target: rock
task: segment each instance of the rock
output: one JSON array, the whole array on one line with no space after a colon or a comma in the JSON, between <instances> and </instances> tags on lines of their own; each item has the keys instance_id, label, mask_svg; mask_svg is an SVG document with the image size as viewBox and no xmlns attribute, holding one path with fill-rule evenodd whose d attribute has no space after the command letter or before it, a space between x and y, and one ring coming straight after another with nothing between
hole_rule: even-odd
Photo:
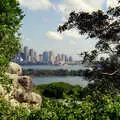
<instances>
[{"instance_id":1,"label":"rock","mask_svg":"<svg viewBox=\"0 0 120 120\"><path fill-rule=\"evenodd\" d=\"M27 76L20 76L18 79L18 83L19 83L24 87L26 91L32 91L32 88L33 86L31 77Z\"/></svg>"},{"instance_id":2,"label":"rock","mask_svg":"<svg viewBox=\"0 0 120 120\"><path fill-rule=\"evenodd\" d=\"M6 72L12 74L22 75L22 69L17 63L11 62L9 64Z\"/></svg>"},{"instance_id":3,"label":"rock","mask_svg":"<svg viewBox=\"0 0 120 120\"><path fill-rule=\"evenodd\" d=\"M18 91L17 91L15 95L15 99L22 103L24 102L25 103L26 102L32 104L37 104L41 105L42 101L42 97L39 95L33 92L31 93L25 93Z\"/></svg>"},{"instance_id":4,"label":"rock","mask_svg":"<svg viewBox=\"0 0 120 120\"><path fill-rule=\"evenodd\" d=\"M39 95L33 92L32 91L31 96L32 96L30 102L33 103L42 104L42 97Z\"/></svg>"},{"instance_id":5,"label":"rock","mask_svg":"<svg viewBox=\"0 0 120 120\"><path fill-rule=\"evenodd\" d=\"M19 103L16 99L10 99L10 101L8 101L12 104L10 105L17 107L15 106L19 107L20 104Z\"/></svg>"},{"instance_id":6,"label":"rock","mask_svg":"<svg viewBox=\"0 0 120 120\"><path fill-rule=\"evenodd\" d=\"M6 74L11 81L12 79L12 83L10 87L11 88L9 93L8 91L7 93L7 89L5 93L4 86L3 88L0 83L0 87L0 96L4 97L5 99L11 103L11 105L16 106L21 106L29 108L33 107L36 108L40 107L42 103L42 97L40 95L33 92L32 91L33 86L32 82L32 78L28 76L20 76L16 73L18 72L13 72L16 74L12 74L8 73L8 70Z\"/></svg>"}]
</instances>

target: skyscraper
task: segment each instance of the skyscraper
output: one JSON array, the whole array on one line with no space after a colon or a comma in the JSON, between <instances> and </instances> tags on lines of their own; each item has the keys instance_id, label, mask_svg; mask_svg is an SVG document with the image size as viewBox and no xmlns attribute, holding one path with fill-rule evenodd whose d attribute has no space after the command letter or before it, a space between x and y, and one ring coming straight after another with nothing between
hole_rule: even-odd
<instances>
[{"instance_id":1,"label":"skyscraper","mask_svg":"<svg viewBox=\"0 0 120 120\"><path fill-rule=\"evenodd\" d=\"M60 54L57 54L56 59L56 61L60 61L61 59Z\"/></svg>"},{"instance_id":2,"label":"skyscraper","mask_svg":"<svg viewBox=\"0 0 120 120\"><path fill-rule=\"evenodd\" d=\"M39 54L39 62L42 63L43 61L43 55Z\"/></svg>"},{"instance_id":3,"label":"skyscraper","mask_svg":"<svg viewBox=\"0 0 120 120\"><path fill-rule=\"evenodd\" d=\"M26 45L24 48L25 59L24 57L25 61L28 61L29 53L28 47Z\"/></svg>"},{"instance_id":4,"label":"skyscraper","mask_svg":"<svg viewBox=\"0 0 120 120\"><path fill-rule=\"evenodd\" d=\"M72 62L73 61L72 56L69 56L69 62Z\"/></svg>"},{"instance_id":5,"label":"skyscraper","mask_svg":"<svg viewBox=\"0 0 120 120\"><path fill-rule=\"evenodd\" d=\"M54 57L53 54L53 52L51 51L48 52L49 58L49 63L51 63Z\"/></svg>"},{"instance_id":6,"label":"skyscraper","mask_svg":"<svg viewBox=\"0 0 120 120\"><path fill-rule=\"evenodd\" d=\"M48 63L49 61L49 55L48 51L44 51L46 52L43 52L43 61L44 63Z\"/></svg>"},{"instance_id":7,"label":"skyscraper","mask_svg":"<svg viewBox=\"0 0 120 120\"><path fill-rule=\"evenodd\" d=\"M68 62L68 57L69 56L65 55L65 62Z\"/></svg>"},{"instance_id":8,"label":"skyscraper","mask_svg":"<svg viewBox=\"0 0 120 120\"><path fill-rule=\"evenodd\" d=\"M29 55L32 57L34 57L34 53L33 49L30 49L29 51Z\"/></svg>"},{"instance_id":9,"label":"skyscraper","mask_svg":"<svg viewBox=\"0 0 120 120\"><path fill-rule=\"evenodd\" d=\"M63 53L61 56L61 60L64 61L65 61L65 55Z\"/></svg>"}]
</instances>

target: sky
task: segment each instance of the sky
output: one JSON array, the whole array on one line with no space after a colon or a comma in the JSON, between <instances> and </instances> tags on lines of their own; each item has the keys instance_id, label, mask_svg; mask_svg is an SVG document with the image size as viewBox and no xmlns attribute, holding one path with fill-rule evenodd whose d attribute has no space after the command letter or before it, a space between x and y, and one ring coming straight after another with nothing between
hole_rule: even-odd
<instances>
[{"instance_id":1,"label":"sky","mask_svg":"<svg viewBox=\"0 0 120 120\"><path fill-rule=\"evenodd\" d=\"M73 30L65 31L65 32L61 34L57 32L57 27L62 24L66 21L68 17L70 12L73 10L77 11L81 10L84 11L91 12L95 10L101 9L106 12L107 7L110 6L115 6L116 4L116 0L19 0L22 8L24 12L25 16L22 22L22 26L21 30L22 36L22 42L23 46L27 46L30 48L32 48L39 53L41 53L46 50L52 50L55 54L60 53L65 53L65 54L73 56L74 59L78 59L78 54L86 50L91 50L95 47L94 46L97 41L96 39L86 39L87 36L82 35L84 36L79 35L77 30Z\"/></svg>"}]
</instances>

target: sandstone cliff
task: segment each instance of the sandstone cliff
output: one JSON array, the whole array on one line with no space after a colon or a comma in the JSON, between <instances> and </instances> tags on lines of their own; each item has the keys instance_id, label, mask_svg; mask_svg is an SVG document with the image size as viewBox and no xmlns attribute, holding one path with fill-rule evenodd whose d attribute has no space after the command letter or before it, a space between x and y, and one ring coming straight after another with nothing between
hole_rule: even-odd
<instances>
[{"instance_id":1,"label":"sandstone cliff","mask_svg":"<svg viewBox=\"0 0 120 120\"><path fill-rule=\"evenodd\" d=\"M8 78L9 79L6 79L11 81L9 93L5 86L3 85L5 84L0 84L0 97L4 98L12 104L10 105L17 106L21 106L29 108L30 107L40 107L42 102L42 98L41 96L37 94L32 91L33 86L31 77L27 76L18 76L22 74L19 73L22 73L22 68L18 65L16 63L12 63L11 65L11 62L8 68L8 70L6 74Z\"/></svg>"}]
</instances>

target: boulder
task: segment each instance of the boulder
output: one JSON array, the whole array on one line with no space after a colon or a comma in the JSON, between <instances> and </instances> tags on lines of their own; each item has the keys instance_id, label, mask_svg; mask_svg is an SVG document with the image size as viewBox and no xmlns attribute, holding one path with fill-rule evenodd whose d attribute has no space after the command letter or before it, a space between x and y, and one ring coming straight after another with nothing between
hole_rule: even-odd
<instances>
[{"instance_id":1,"label":"boulder","mask_svg":"<svg viewBox=\"0 0 120 120\"><path fill-rule=\"evenodd\" d=\"M12 74L22 75L22 67L21 69L20 65L16 64L18 63L10 62L9 64L6 72Z\"/></svg>"},{"instance_id":2,"label":"boulder","mask_svg":"<svg viewBox=\"0 0 120 120\"><path fill-rule=\"evenodd\" d=\"M18 83L22 85L26 91L32 91L33 84L32 83L32 78L28 76L20 76L18 79Z\"/></svg>"},{"instance_id":3,"label":"boulder","mask_svg":"<svg viewBox=\"0 0 120 120\"><path fill-rule=\"evenodd\" d=\"M15 99L22 103L28 103L33 104L37 104L41 105L42 101L42 100L41 96L33 92L31 93L29 93L17 91L15 95Z\"/></svg>"},{"instance_id":4,"label":"boulder","mask_svg":"<svg viewBox=\"0 0 120 120\"><path fill-rule=\"evenodd\" d=\"M29 108L29 107L31 108L32 107L37 108L41 106L42 102L42 97L38 94L34 93L32 90L33 86L32 82L32 78L28 76L18 76L20 75L19 73L14 71L15 69L13 70L13 69L12 67L11 72L11 73L7 71L6 74L11 81L12 79L12 83L10 87L10 92L6 92L8 91L6 90L5 89L2 85L1 83L0 86L0 96L4 98L12 104L10 105L17 106L21 106ZM12 72L12 69L13 71L15 72Z\"/></svg>"},{"instance_id":5,"label":"boulder","mask_svg":"<svg viewBox=\"0 0 120 120\"><path fill-rule=\"evenodd\" d=\"M42 97L39 95L33 92L31 94L31 98L30 102L33 103L42 104Z\"/></svg>"}]
</instances>

